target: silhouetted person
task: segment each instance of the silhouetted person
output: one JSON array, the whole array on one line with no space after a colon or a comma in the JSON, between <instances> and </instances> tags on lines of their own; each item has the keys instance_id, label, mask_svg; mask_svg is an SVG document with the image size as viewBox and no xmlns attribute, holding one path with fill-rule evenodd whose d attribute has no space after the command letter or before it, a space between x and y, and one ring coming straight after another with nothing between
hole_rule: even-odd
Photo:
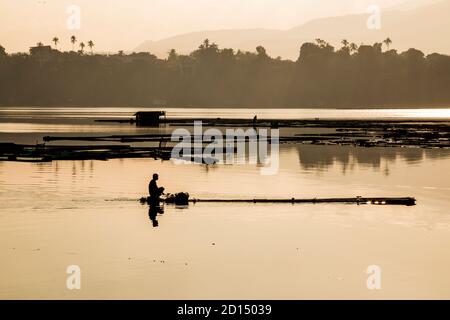
<instances>
[{"instance_id":1,"label":"silhouetted person","mask_svg":"<svg viewBox=\"0 0 450 320\"><path fill-rule=\"evenodd\" d=\"M153 179L150 181L149 186L149 191L150 199L152 203L154 202L159 203L160 196L163 194L164 190L164 188L162 187L158 187L157 182L157 181L159 177L157 173L153 174Z\"/></svg>"},{"instance_id":2,"label":"silhouetted person","mask_svg":"<svg viewBox=\"0 0 450 320\"><path fill-rule=\"evenodd\" d=\"M253 119L253 128L256 128L257 120L257 115L255 115Z\"/></svg>"}]
</instances>

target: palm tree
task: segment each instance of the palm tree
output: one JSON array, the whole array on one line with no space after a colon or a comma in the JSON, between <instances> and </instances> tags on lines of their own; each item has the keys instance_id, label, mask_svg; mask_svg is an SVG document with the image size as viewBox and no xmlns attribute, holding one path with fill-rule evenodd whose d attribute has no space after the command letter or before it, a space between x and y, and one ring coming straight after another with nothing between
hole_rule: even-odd
<instances>
[{"instance_id":1,"label":"palm tree","mask_svg":"<svg viewBox=\"0 0 450 320\"><path fill-rule=\"evenodd\" d=\"M341 42L344 47L347 48L349 44L349 42L345 39L344 38Z\"/></svg>"},{"instance_id":2,"label":"palm tree","mask_svg":"<svg viewBox=\"0 0 450 320\"><path fill-rule=\"evenodd\" d=\"M90 48L91 52L91 54L93 54L93 50L94 44L92 40L89 40L88 43L88 47Z\"/></svg>"},{"instance_id":3,"label":"palm tree","mask_svg":"<svg viewBox=\"0 0 450 320\"><path fill-rule=\"evenodd\" d=\"M387 38L382 42L386 45L388 51L390 46L392 43L392 41L389 37Z\"/></svg>"},{"instance_id":4,"label":"palm tree","mask_svg":"<svg viewBox=\"0 0 450 320\"><path fill-rule=\"evenodd\" d=\"M73 35L72 35L70 39L70 40L72 44L72 51L74 51L74 46L77 41L76 37Z\"/></svg>"},{"instance_id":5,"label":"palm tree","mask_svg":"<svg viewBox=\"0 0 450 320\"><path fill-rule=\"evenodd\" d=\"M82 54L84 51L85 46L84 42L80 42L80 44L79 45L81 50L80 50Z\"/></svg>"},{"instance_id":6,"label":"palm tree","mask_svg":"<svg viewBox=\"0 0 450 320\"><path fill-rule=\"evenodd\" d=\"M54 42L55 46L56 50L57 49L57 45L59 41L59 38L57 37L55 37L51 40Z\"/></svg>"}]
</instances>

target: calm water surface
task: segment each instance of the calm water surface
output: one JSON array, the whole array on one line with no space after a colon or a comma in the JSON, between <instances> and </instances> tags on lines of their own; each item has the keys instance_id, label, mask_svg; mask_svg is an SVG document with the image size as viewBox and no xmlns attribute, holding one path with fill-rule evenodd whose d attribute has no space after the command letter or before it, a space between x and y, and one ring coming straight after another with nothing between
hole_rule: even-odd
<instances>
[{"instance_id":1,"label":"calm water surface","mask_svg":"<svg viewBox=\"0 0 450 320\"><path fill-rule=\"evenodd\" d=\"M293 299L314 298L450 298L450 210L450 151L401 148L365 148L290 144L280 146L280 170L275 176L263 176L256 165L181 165L149 159L132 159L101 161L56 161L49 163L0 162L0 257L0 298L194 298ZM157 217L158 228L150 221L147 208L136 200L146 193L149 178L154 171L160 173L160 183L170 192L186 191L197 198L311 197L380 196L415 196L419 203L414 207L335 205L305 205L197 204L184 209L166 205L164 214ZM0 141L30 140L53 131L54 126L63 125L45 120L34 124L43 126L41 131L14 123L7 131L1 122ZM82 271L82 289L74 292L66 289L66 267L79 264ZM372 264L382 268L382 291L367 290L367 269ZM99 133L96 124L83 123L71 133L82 132L84 127L100 134L107 132L133 132L136 128L126 125L112 125Z\"/></svg>"}]
</instances>

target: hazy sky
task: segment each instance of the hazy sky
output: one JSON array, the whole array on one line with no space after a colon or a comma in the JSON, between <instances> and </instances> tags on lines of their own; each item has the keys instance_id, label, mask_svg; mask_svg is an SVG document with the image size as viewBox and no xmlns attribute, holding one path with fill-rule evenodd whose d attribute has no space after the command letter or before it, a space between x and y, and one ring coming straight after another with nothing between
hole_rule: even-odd
<instances>
[{"instance_id":1,"label":"hazy sky","mask_svg":"<svg viewBox=\"0 0 450 320\"><path fill-rule=\"evenodd\" d=\"M243 28L270 28L285 29L299 25L312 18L362 12L371 4L379 4L382 8L410 1L424 1L422 0L70 0L0 0L0 44L6 48L8 52L27 51L29 47L40 41L50 45L52 37L57 36L61 39L59 47L63 49L71 48L69 37L73 34L82 41L94 40L95 50L104 51L131 50L145 40L156 40L185 32L218 29ZM69 30L67 26L69 15L66 11L70 5L78 5L81 10L81 26L79 30Z\"/></svg>"}]
</instances>

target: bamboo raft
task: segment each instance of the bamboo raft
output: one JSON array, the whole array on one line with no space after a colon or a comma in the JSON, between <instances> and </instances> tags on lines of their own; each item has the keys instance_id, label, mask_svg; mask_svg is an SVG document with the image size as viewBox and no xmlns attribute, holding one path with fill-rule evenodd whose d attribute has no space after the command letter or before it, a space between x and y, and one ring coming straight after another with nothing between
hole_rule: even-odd
<instances>
[{"instance_id":1,"label":"bamboo raft","mask_svg":"<svg viewBox=\"0 0 450 320\"><path fill-rule=\"evenodd\" d=\"M252 203L257 204L259 203L272 204L330 204L334 203L343 204L372 205L395 205L412 206L416 205L416 199L412 197L353 197L351 198L321 198L299 199L294 198L286 199L213 199L198 199L194 198L186 200L186 203L178 203L171 201L166 201L166 199L161 199L162 202L170 204L180 204L185 205L191 203ZM151 202L148 198L144 197L140 199L141 203L147 203Z\"/></svg>"}]
</instances>

